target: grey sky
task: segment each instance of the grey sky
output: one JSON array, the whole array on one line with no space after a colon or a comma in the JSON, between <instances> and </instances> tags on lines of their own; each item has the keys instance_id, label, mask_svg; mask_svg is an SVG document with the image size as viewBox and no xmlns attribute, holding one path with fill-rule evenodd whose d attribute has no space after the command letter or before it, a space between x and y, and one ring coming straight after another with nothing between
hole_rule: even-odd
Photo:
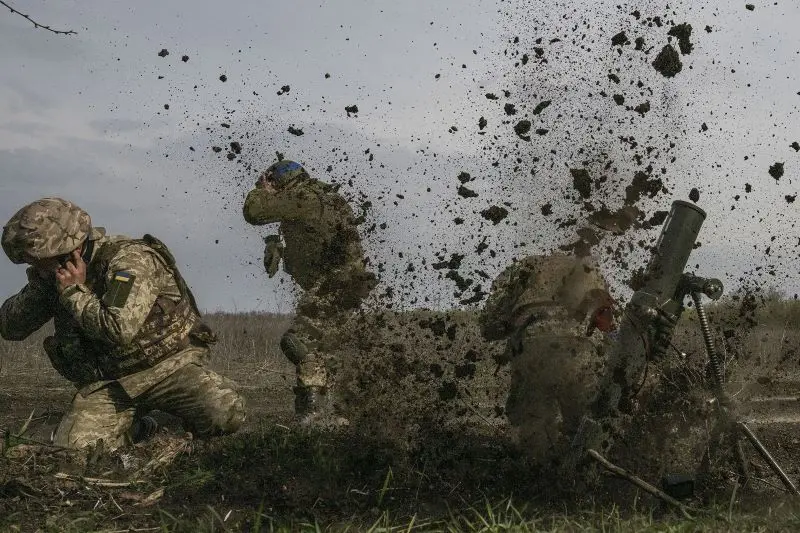
<instances>
[{"instance_id":1,"label":"grey sky","mask_svg":"<svg viewBox=\"0 0 800 533\"><path fill-rule=\"evenodd\" d=\"M44 195L63 195L89 210L95 222L116 233L158 235L173 248L202 305L211 309L290 310L291 281L282 275L267 279L261 266L261 237L271 230L246 226L240 215L241 202L257 169L270 164L277 149L313 168L323 180L355 181L343 191L364 192L375 205L371 219L388 227L367 236L366 246L373 258L398 274L385 276L384 284L424 289L434 305L451 305L452 282L429 270L405 273L408 261L435 261L435 253L474 250L475 234L485 234L499 255L465 260L493 276L512 257L540 251L564 238L548 226L538 208L550 199L558 208L569 169L601 145L619 161L620 172L633 171L630 155L618 149L618 135L635 135L640 142L668 131L680 142L666 178L671 193L645 205L649 209L666 209L673 198L684 198L696 186L709 217L693 260L706 275L721 269L730 285L740 273L779 254L777 284L797 293L797 203L787 204L783 196L796 193L797 154L788 145L800 137L796 110L800 7L785 2L756 4L755 12L723 1L670 3L676 21L692 23L695 48L677 77L667 80L637 58L629 45L620 56L607 44L614 33L641 28L628 13L638 8L645 17L666 11L660 2L581 2L403 1L270 2L242 1L228 8L184 0L168 2L52 1L27 1L23 11L55 28L78 30L78 36L56 36L36 29L19 17L0 11L0 218L7 219L21 205ZM510 90L517 104L532 107L531 86L538 98L554 100L545 119L550 133L518 148L498 104L485 98L483 93ZM652 111L643 117L587 94L614 89L605 78L609 68L619 68L652 88ZM504 53L515 34L529 51L538 37L563 39L547 49L549 64L518 70ZM13 293L25 282L23 269L0 260L0 298ZM507 224L487 225L476 212L505 199L515 204ZM613 124L617 132L586 138L587 126L573 117L580 112ZM243 142L243 155L233 164L209 149L231 139ZM470 184L480 197L459 201L456 176L463 169L480 178ZM775 161L786 161L786 174L777 184L766 172ZM525 171L514 174L502 153L514 153L525 161ZM666 27L646 36L650 47L666 44ZM477 119L484 115L489 121L488 135L477 137ZM343 107L357 103L359 115L348 117ZM291 124L306 132L297 138L286 131ZM632 105L645 99L626 87ZM579 23L587 17L597 21L587 29ZM753 194L744 194L744 182L753 184ZM465 224L452 226L455 216L465 217ZM287 94L276 94L284 84L292 87Z\"/></svg>"}]
</instances>

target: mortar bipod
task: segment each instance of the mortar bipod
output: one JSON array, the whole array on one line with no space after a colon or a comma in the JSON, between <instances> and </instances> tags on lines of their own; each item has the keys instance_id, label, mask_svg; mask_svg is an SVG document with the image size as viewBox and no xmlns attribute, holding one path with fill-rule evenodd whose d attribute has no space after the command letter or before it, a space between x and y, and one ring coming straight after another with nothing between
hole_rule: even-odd
<instances>
[{"instance_id":1,"label":"mortar bipod","mask_svg":"<svg viewBox=\"0 0 800 533\"><path fill-rule=\"evenodd\" d=\"M681 296L690 294L695 304L706 351L711 368L714 385L715 402L718 419L712 433L716 438L724 431L732 432L734 438L732 442L742 476L747 479L749 472L746 459L741 446L741 436L745 437L768 464L773 471L781 480L788 490L795 495L800 496L800 492L774 458L755 434L739 417L734 400L724 390L725 374L715 347L711 332L710 324L701 300L701 295L704 294L713 299L718 299L722 293L722 284L717 280L702 278L684 274L678 291L685 290Z\"/></svg>"}]
</instances>

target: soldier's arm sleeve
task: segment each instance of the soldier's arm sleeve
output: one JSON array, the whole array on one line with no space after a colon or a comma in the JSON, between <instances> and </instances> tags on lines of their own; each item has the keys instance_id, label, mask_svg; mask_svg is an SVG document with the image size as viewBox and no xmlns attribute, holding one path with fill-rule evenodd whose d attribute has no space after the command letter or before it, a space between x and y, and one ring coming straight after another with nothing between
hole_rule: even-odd
<instances>
[{"instance_id":1,"label":"soldier's arm sleeve","mask_svg":"<svg viewBox=\"0 0 800 533\"><path fill-rule=\"evenodd\" d=\"M129 343L143 325L163 285L167 273L166 269L144 245L130 245L125 248L110 261L106 279L106 290L102 297L98 297L84 285L73 285L65 289L60 296L61 303L69 309L82 331L88 336L117 345Z\"/></svg>"},{"instance_id":2,"label":"soldier's arm sleeve","mask_svg":"<svg viewBox=\"0 0 800 533\"><path fill-rule=\"evenodd\" d=\"M55 300L55 288L48 287L45 281L40 279L30 266L27 272L29 282L20 292L6 300L0 307L0 337L6 340L17 341L23 340L40 328L52 318Z\"/></svg>"},{"instance_id":3,"label":"soldier's arm sleeve","mask_svg":"<svg viewBox=\"0 0 800 533\"><path fill-rule=\"evenodd\" d=\"M274 192L261 189L253 189L246 197L243 210L244 217L247 222L254 225L261 225L284 221L313 219L320 216L321 210L321 202L318 196L312 191L301 188L284 189Z\"/></svg>"}]
</instances>

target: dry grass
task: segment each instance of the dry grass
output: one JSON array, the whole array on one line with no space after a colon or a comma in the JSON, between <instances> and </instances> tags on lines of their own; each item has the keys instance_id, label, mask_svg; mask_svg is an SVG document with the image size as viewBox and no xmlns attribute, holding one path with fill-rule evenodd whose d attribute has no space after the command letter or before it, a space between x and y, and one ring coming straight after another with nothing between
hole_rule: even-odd
<instances>
[{"instance_id":1,"label":"dry grass","mask_svg":"<svg viewBox=\"0 0 800 533\"><path fill-rule=\"evenodd\" d=\"M795 394L800 395L800 305L800 301L778 299L773 296L759 299L740 297L736 299L730 298L706 307L712 327L716 348L724 362L732 393L747 394L761 389L780 388L783 382L783 393L788 393L795 387ZM705 350L695 309L688 309L676 332L675 344L682 350L688 353L693 361L702 363L706 361Z\"/></svg>"},{"instance_id":2,"label":"dry grass","mask_svg":"<svg viewBox=\"0 0 800 533\"><path fill-rule=\"evenodd\" d=\"M206 316L206 320L213 330L218 333L219 341L213 348L212 366L222 373L233 378L244 388L259 386L267 376L294 376L294 369L283 356L279 347L279 339L291 322L291 316L262 313L232 314L214 313Z\"/></svg>"}]
</instances>

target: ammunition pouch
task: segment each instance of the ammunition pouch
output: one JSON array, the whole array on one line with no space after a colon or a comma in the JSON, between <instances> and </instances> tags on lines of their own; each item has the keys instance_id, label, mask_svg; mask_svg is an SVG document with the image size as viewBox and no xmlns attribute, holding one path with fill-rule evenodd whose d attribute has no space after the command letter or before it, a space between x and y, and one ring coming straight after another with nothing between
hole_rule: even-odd
<instances>
[{"instance_id":1,"label":"ammunition pouch","mask_svg":"<svg viewBox=\"0 0 800 533\"><path fill-rule=\"evenodd\" d=\"M189 337L193 342L193 344L198 344L206 347L215 344L218 339L209 326L201 320L198 320L191 329L189 333Z\"/></svg>"},{"instance_id":2,"label":"ammunition pouch","mask_svg":"<svg viewBox=\"0 0 800 533\"><path fill-rule=\"evenodd\" d=\"M173 275L178 286L182 299L179 305L185 302L196 318L192 326L189 330L188 336L194 342L206 346L213 344L217 342L217 337L208 325L203 322L201 315L194 296L191 290L186 283L179 271L174 257L166 246L158 239L152 235L146 234L141 240L155 251L163 259Z\"/></svg>"},{"instance_id":3,"label":"ammunition pouch","mask_svg":"<svg viewBox=\"0 0 800 533\"><path fill-rule=\"evenodd\" d=\"M185 298L176 304L166 298L159 297L141 328L130 344L118 347L110 346L107 352L94 354L99 361L104 377L111 379L116 379L149 368L184 349L190 345L190 335L200 319L193 311Z\"/></svg>"},{"instance_id":4,"label":"ammunition pouch","mask_svg":"<svg viewBox=\"0 0 800 533\"><path fill-rule=\"evenodd\" d=\"M50 336L43 341L43 348L55 370L63 377L79 387L103 379L101 374L94 360L87 359L87 352L82 345L80 337L72 336L59 338Z\"/></svg>"}]
</instances>

